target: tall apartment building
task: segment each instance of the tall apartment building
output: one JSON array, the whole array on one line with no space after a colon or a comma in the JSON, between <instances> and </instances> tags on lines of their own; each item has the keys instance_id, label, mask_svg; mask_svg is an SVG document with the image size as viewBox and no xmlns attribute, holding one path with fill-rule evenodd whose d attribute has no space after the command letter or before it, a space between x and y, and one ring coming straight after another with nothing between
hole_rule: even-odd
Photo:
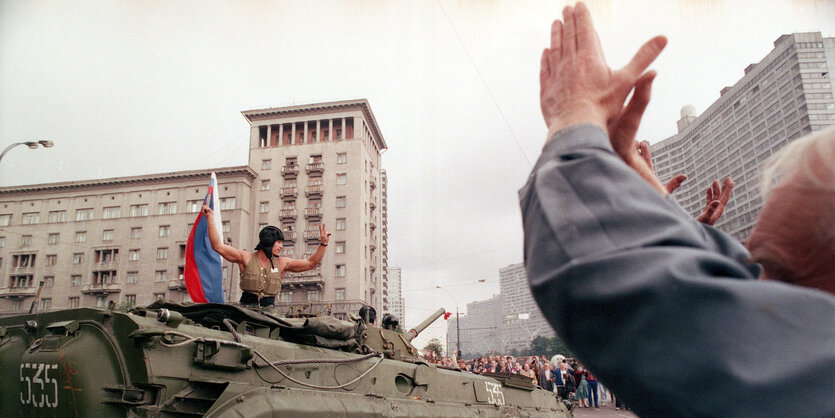
<instances>
[{"instance_id":1,"label":"tall apartment building","mask_svg":"<svg viewBox=\"0 0 835 418\"><path fill-rule=\"evenodd\" d=\"M501 310L502 314L501 327L498 334L502 342L502 352L508 352L513 349L519 350L528 348L531 342L536 336L553 337L555 333L542 314L533 298L529 287L525 268L523 263L518 263L500 269L500 282Z\"/></svg>"},{"instance_id":2,"label":"tall apartment building","mask_svg":"<svg viewBox=\"0 0 835 418\"><path fill-rule=\"evenodd\" d=\"M397 278L392 278L389 274L390 270L388 267L388 248L387 244L388 238L388 203L387 199L388 181L386 170L381 170L381 175L380 179L381 185L381 237L382 241L381 252L382 263L383 267L382 272L382 314L393 312L397 315L401 325L405 328L405 317L404 304L401 292L402 287L401 283L400 268L397 269Z\"/></svg>"},{"instance_id":3,"label":"tall apartment building","mask_svg":"<svg viewBox=\"0 0 835 418\"><path fill-rule=\"evenodd\" d=\"M276 306L280 310L292 310L316 313L328 311L339 317L355 312L363 305L369 304L382 314L384 258L380 255L385 245L381 228L385 221L381 208L381 152L387 147L367 100L345 101L245 111L241 112L251 125L249 166L259 174L259 184L253 190L256 208L253 218L260 228L271 223L281 228L285 235L285 256L307 259L319 245L319 224L325 223L332 234L326 257L318 268L307 272L286 274Z\"/></svg>"},{"instance_id":4,"label":"tall apartment building","mask_svg":"<svg viewBox=\"0 0 835 418\"><path fill-rule=\"evenodd\" d=\"M501 295L494 295L491 299L480 301L475 301L467 304L467 314L460 316L461 322L461 351L467 359L475 355L486 354L493 350L500 354L504 352L499 332L499 328L503 321ZM454 353L457 345L457 335L455 318L451 317L448 323L448 331L447 352Z\"/></svg>"},{"instance_id":5,"label":"tall apartment building","mask_svg":"<svg viewBox=\"0 0 835 418\"><path fill-rule=\"evenodd\" d=\"M207 191L211 169L160 174L0 188L0 312L28 311L41 281L45 283L38 302L41 310L80 307L105 307L110 301L120 304L148 304L159 298L167 298L178 302L190 301L182 277L185 261L185 247L187 238ZM238 246L244 236L248 242L254 233L252 223L253 197L251 187L257 176L248 166L216 168L224 235L228 242ZM232 275L231 263L223 261L223 279L228 298L234 296L238 278Z\"/></svg>"},{"instance_id":6,"label":"tall apartment building","mask_svg":"<svg viewBox=\"0 0 835 418\"><path fill-rule=\"evenodd\" d=\"M398 317L401 327L405 330L410 329L406 327L405 310L405 300L402 295L402 270L398 267L387 267L387 277L388 297L391 302L388 306L388 310L384 310L384 312L392 313ZM386 284L384 284L385 289Z\"/></svg>"},{"instance_id":7,"label":"tall apartment building","mask_svg":"<svg viewBox=\"0 0 835 418\"><path fill-rule=\"evenodd\" d=\"M745 68L745 75L735 85L721 89L719 99L699 116L691 106L685 106L682 110L677 134L651 146L655 170L663 182L680 173L688 175L688 180L673 194L684 209L696 217L705 207L705 191L710 182L730 176L737 184L732 197L716 226L742 241L746 241L763 205L759 181L759 168L770 155L796 138L835 123L835 92L831 80L835 67L835 38L823 38L819 32L782 35L774 43L775 48L762 60Z\"/></svg>"}]
</instances>

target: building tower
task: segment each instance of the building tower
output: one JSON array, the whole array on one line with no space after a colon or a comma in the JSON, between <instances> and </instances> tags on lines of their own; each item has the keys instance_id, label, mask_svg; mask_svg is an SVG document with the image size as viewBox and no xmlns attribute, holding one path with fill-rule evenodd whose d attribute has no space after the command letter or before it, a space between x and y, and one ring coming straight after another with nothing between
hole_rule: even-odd
<instances>
[{"instance_id":1,"label":"building tower","mask_svg":"<svg viewBox=\"0 0 835 418\"><path fill-rule=\"evenodd\" d=\"M329 311L339 319L356 312L363 305L371 305L382 315L383 235L380 229L384 220L381 214L381 152L387 147L367 99L334 102L246 111L241 112L251 125L249 166L258 173L260 184L253 191L257 230L267 225L279 226L285 233L285 256L297 258L308 258L319 244L319 223L325 223L332 234L325 258L317 269L302 273L286 273L277 305L278 310L318 313ZM257 234L250 238L253 248L257 240Z\"/></svg>"},{"instance_id":2,"label":"building tower","mask_svg":"<svg viewBox=\"0 0 835 418\"><path fill-rule=\"evenodd\" d=\"M392 312L394 306L397 306L400 302L400 284L399 269L398 272L397 283L394 284L396 288L392 285L388 267L388 248L387 244L388 238L388 225L387 221L388 215L387 193L388 189L388 182L386 170L381 170L381 175L380 179L381 187L381 237L382 243L381 247L382 275L382 313ZM404 327L405 326L403 316L397 315Z\"/></svg>"},{"instance_id":3,"label":"building tower","mask_svg":"<svg viewBox=\"0 0 835 418\"><path fill-rule=\"evenodd\" d=\"M499 269L500 279L501 311L503 316L499 333L503 347L502 351L506 353L513 349L520 350L529 348L532 340L537 336L554 337L555 333L542 314L530 291L525 268L523 263L518 263Z\"/></svg>"},{"instance_id":4,"label":"building tower","mask_svg":"<svg viewBox=\"0 0 835 418\"><path fill-rule=\"evenodd\" d=\"M401 277L402 271L400 267L387 267L388 283L388 291L390 303L388 312L389 312L397 316L401 325L404 330L407 330L405 315L405 306L404 299L402 295L402 281Z\"/></svg>"},{"instance_id":5,"label":"building tower","mask_svg":"<svg viewBox=\"0 0 835 418\"><path fill-rule=\"evenodd\" d=\"M759 183L760 177L759 168L773 153L796 138L835 123L835 102L831 76L835 70L835 38L823 38L819 32L783 35L774 42L775 48L757 64L752 64L745 68L745 75L735 85L721 89L719 99L698 117L692 106L685 106L682 110L677 134L651 146L655 171L664 183L676 174L685 174L690 178L673 194L686 211L696 216L705 208L705 190L712 181L730 176L736 183L733 195L716 227L743 241L747 240L763 204Z\"/></svg>"}]
</instances>

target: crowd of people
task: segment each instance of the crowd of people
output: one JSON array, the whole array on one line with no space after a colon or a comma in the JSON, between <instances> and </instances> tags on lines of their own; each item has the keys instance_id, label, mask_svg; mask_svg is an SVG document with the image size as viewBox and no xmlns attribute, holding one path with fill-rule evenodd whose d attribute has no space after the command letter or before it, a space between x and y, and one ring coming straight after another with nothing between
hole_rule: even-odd
<instances>
[{"instance_id":1,"label":"crowd of people","mask_svg":"<svg viewBox=\"0 0 835 418\"><path fill-rule=\"evenodd\" d=\"M428 362L444 367L480 374L487 373L498 373L522 375L531 379L532 384L546 390L554 392L562 399L567 399L577 401L577 407L583 408L588 407L598 408L607 391L598 382L597 378L579 362L574 358L567 358L561 355L556 355L549 360L545 355L537 356L521 356L517 357L497 354L487 355L468 360L436 356L430 350L425 357ZM613 394L609 393L613 401L617 402L617 408L622 407Z\"/></svg>"}]
</instances>

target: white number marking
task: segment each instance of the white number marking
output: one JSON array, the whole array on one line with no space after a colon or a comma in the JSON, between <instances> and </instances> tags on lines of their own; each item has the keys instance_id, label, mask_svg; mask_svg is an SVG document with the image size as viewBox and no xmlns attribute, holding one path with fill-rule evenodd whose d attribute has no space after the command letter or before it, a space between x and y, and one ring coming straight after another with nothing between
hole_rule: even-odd
<instances>
[{"instance_id":1,"label":"white number marking","mask_svg":"<svg viewBox=\"0 0 835 418\"><path fill-rule=\"evenodd\" d=\"M488 394L488 403L501 406L505 404L503 393L501 390L501 385L495 383L489 382L485 382L485 388Z\"/></svg>"},{"instance_id":2,"label":"white number marking","mask_svg":"<svg viewBox=\"0 0 835 418\"><path fill-rule=\"evenodd\" d=\"M21 389L20 396L21 404L26 405L32 405L37 408L46 407L56 408L58 404L58 383L56 378L52 378L48 375L50 370L57 370L57 364L34 363L26 363L20 365L20 375ZM52 385L52 401L50 402L50 395L47 391L47 385ZM23 381L26 384L25 394L22 385ZM33 383L40 386L33 387Z\"/></svg>"}]
</instances>

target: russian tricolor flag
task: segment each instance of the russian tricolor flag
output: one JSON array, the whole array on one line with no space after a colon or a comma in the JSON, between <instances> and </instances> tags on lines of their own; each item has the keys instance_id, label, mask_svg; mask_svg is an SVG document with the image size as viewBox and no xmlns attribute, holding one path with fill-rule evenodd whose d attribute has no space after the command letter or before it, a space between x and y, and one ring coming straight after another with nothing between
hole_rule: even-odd
<instances>
[{"instance_id":1,"label":"russian tricolor flag","mask_svg":"<svg viewBox=\"0 0 835 418\"><path fill-rule=\"evenodd\" d=\"M222 258L211 246L208 233L208 222L200 210L189 235L186 246L186 261L184 275L186 287L192 301L198 303L224 303L224 295L222 277ZM209 188L203 204L209 206L214 212L213 220L221 242L223 242L221 214L220 215L216 174L212 172Z\"/></svg>"}]
</instances>

